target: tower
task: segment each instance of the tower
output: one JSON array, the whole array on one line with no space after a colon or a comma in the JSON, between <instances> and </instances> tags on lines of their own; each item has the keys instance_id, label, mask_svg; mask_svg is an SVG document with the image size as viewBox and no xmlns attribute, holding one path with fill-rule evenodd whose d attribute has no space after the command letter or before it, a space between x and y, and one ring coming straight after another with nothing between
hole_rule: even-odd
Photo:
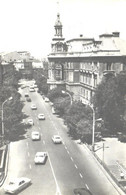
<instances>
[{"instance_id":1,"label":"tower","mask_svg":"<svg viewBox=\"0 0 126 195\"><path fill-rule=\"evenodd\" d=\"M60 15L58 12L57 17L54 27L55 29L55 34L53 39L51 40L56 41L64 41L65 38L63 38L62 31L62 27L63 27L61 22L60 19Z\"/></svg>"}]
</instances>

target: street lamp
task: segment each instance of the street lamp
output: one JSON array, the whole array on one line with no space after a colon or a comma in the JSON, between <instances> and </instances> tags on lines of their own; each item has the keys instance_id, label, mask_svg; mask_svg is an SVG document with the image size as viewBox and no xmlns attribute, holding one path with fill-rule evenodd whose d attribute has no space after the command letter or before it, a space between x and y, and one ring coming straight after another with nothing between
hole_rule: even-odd
<instances>
[{"instance_id":1,"label":"street lamp","mask_svg":"<svg viewBox=\"0 0 126 195\"><path fill-rule=\"evenodd\" d=\"M2 142L4 141L4 137L5 133L4 130L4 126L3 117L4 119L3 112L4 104L8 101L12 100L14 98L11 97L7 99L2 103Z\"/></svg>"},{"instance_id":2,"label":"street lamp","mask_svg":"<svg viewBox=\"0 0 126 195\"><path fill-rule=\"evenodd\" d=\"M93 114L93 118L92 116L93 120L92 129L92 149L93 153L95 150L94 146L95 148L95 122L99 122L103 120L101 119L103 118L95 119L95 108L94 110L93 104L87 104L92 110Z\"/></svg>"},{"instance_id":3,"label":"street lamp","mask_svg":"<svg viewBox=\"0 0 126 195\"><path fill-rule=\"evenodd\" d=\"M70 94L71 93L65 92L67 91L62 90L62 93L65 94L69 95L70 99L70 100L71 106L73 102L72 97Z\"/></svg>"}]
</instances>

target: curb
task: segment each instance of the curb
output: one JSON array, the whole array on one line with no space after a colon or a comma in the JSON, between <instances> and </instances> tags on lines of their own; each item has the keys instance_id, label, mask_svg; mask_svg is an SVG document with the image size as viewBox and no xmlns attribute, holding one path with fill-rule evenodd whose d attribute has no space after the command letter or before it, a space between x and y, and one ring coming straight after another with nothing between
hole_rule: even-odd
<instances>
[{"instance_id":1,"label":"curb","mask_svg":"<svg viewBox=\"0 0 126 195\"><path fill-rule=\"evenodd\" d=\"M0 182L0 188L2 186L6 178L8 170L9 154L9 145L8 143L8 148L7 149L5 163L6 161L4 170L2 174L3 174L2 180Z\"/></svg>"},{"instance_id":2,"label":"curb","mask_svg":"<svg viewBox=\"0 0 126 195\"><path fill-rule=\"evenodd\" d=\"M95 160L100 168L103 172L104 174L114 187L118 192L120 195L125 195L125 192L122 190L121 189L115 182L109 174L105 169L100 163L97 159L97 157L96 159L93 153L88 147L86 144L83 144L83 145L92 155L92 156Z\"/></svg>"}]
</instances>

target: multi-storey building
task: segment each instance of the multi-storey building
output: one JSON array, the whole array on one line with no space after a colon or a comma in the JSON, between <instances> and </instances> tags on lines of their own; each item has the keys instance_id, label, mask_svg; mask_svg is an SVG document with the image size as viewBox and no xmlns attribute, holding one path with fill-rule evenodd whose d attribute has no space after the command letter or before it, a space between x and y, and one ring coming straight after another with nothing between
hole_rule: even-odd
<instances>
[{"instance_id":1,"label":"multi-storey building","mask_svg":"<svg viewBox=\"0 0 126 195\"><path fill-rule=\"evenodd\" d=\"M49 78L47 82L50 88L51 89L55 87L61 86L65 86L67 90L73 92L73 99L80 100L84 103L88 103L91 99L96 87L101 81L105 76L115 75L121 71L126 71L126 41L121 40L119 32L106 33L99 36L99 40L95 40L94 38L86 38L82 35L78 38L74 38L70 40L66 41L62 36L62 24L60 21L60 14L57 15L57 20L54 27L55 29L55 37L52 39L53 43L51 44L52 52L48 55L49 65L48 76Z\"/></svg>"}]
</instances>

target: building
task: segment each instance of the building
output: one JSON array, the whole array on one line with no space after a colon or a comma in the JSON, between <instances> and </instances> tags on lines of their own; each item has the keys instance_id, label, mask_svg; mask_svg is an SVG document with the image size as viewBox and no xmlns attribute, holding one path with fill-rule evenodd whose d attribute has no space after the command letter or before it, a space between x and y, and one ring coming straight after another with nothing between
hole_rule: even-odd
<instances>
[{"instance_id":1,"label":"building","mask_svg":"<svg viewBox=\"0 0 126 195\"><path fill-rule=\"evenodd\" d=\"M98 41L93 38L87 38L80 34L80 37L65 41L62 34L62 24L60 21L60 16L58 13L56 22L54 26L55 31L55 35L53 39L51 44L52 52L48 56L49 65L48 74L49 78L47 82L50 89L60 86L65 86L67 90L74 93L73 98L77 100L81 100L84 103L89 103L94 93L95 89L104 77L112 76L117 74L121 71L126 71L126 41L121 40L119 32L106 33L99 36Z\"/></svg>"}]
</instances>

